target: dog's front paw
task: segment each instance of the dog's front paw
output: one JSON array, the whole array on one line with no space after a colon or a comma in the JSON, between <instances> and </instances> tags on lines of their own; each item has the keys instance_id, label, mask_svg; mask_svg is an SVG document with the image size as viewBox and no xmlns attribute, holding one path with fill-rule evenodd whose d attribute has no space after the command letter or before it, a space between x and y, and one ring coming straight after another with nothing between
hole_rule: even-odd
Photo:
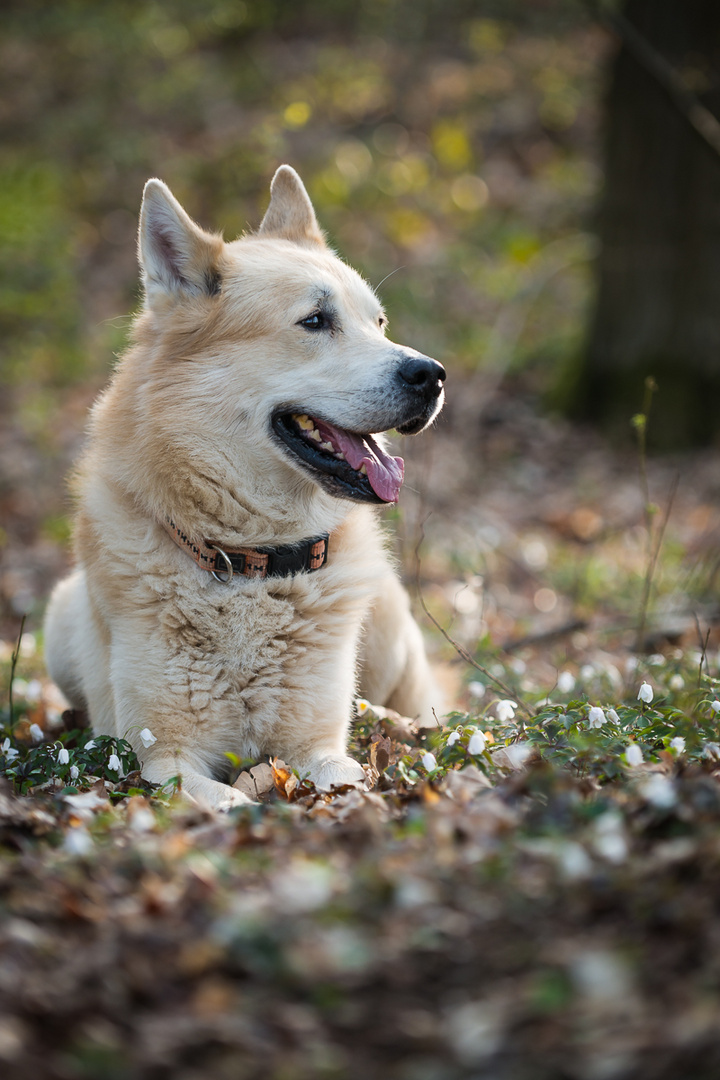
<instances>
[{"instance_id":1,"label":"dog's front paw","mask_svg":"<svg viewBox=\"0 0 720 1080\"><path fill-rule=\"evenodd\" d=\"M240 806L247 806L258 805L257 801L241 790L216 781L198 777L194 778L183 777L183 792L192 802L205 809L216 811L225 812Z\"/></svg>"},{"instance_id":2,"label":"dog's front paw","mask_svg":"<svg viewBox=\"0 0 720 1080\"><path fill-rule=\"evenodd\" d=\"M365 774L360 763L347 756L334 758L326 758L313 765L310 770L309 775L318 790L323 791L330 791L335 787L355 784L364 782Z\"/></svg>"},{"instance_id":3,"label":"dog's front paw","mask_svg":"<svg viewBox=\"0 0 720 1080\"><path fill-rule=\"evenodd\" d=\"M213 802L213 809L221 811L227 811L239 806L254 806L259 805L258 801L245 793L233 787L227 787L227 792L220 795Z\"/></svg>"}]
</instances>

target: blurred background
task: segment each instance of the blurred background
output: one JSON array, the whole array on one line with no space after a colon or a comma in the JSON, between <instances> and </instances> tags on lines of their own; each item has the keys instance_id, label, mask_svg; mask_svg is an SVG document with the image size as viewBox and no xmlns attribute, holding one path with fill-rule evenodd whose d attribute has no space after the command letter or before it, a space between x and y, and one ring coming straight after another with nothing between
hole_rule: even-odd
<instances>
[{"instance_id":1,"label":"blurred background","mask_svg":"<svg viewBox=\"0 0 720 1080\"><path fill-rule=\"evenodd\" d=\"M636 625L656 540L663 541L663 557L652 570L648 648L694 635L697 613L713 625L717 604L718 389L720 344L720 141L714 113L720 101L720 8L700 0L632 0L604 5L576 0L294 0L67 1L5 0L0 42L0 636L12 639L22 613L36 629L51 584L69 562L70 508L63 479L81 447L87 409L122 351L138 293L134 238L142 188L149 175L162 177L196 220L232 238L260 222L276 165L288 161L301 172L332 245L378 288L390 316L392 337L440 359L449 369L447 410L435 433L399 447L409 462L406 490L394 520L407 575L415 575L418 542L428 603L467 645L515 656L518 673L527 642L560 641L551 664L591 660Z\"/></svg>"}]
</instances>

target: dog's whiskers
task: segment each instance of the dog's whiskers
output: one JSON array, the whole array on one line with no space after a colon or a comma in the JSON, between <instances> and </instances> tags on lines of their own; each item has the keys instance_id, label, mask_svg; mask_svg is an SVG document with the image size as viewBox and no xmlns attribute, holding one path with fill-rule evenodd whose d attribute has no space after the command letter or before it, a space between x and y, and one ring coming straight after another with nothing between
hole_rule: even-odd
<instances>
[{"instance_id":1,"label":"dog's whiskers","mask_svg":"<svg viewBox=\"0 0 720 1080\"><path fill-rule=\"evenodd\" d=\"M401 265L394 270L387 274L375 288L376 293L386 281L395 274L406 267L405 265Z\"/></svg>"}]
</instances>

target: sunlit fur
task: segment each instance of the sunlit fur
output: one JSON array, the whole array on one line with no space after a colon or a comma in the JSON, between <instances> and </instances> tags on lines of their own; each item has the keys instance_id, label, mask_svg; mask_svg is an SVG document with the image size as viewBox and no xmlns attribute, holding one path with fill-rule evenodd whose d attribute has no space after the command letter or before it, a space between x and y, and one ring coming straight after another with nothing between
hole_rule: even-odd
<instances>
[{"instance_id":1,"label":"sunlit fur","mask_svg":"<svg viewBox=\"0 0 720 1080\"><path fill-rule=\"evenodd\" d=\"M275 176L269 210L258 233L227 244L196 226L160 181L148 182L141 214L139 250L147 303L134 324L131 346L92 412L87 450L77 470L76 571L53 592L46 621L46 653L50 673L74 706L87 709L95 732L128 738L142 761L144 777L160 783L180 773L186 793L218 807L240 803L245 796L215 779L226 770L228 751L243 757L276 754L323 786L363 778L361 769L345 752L357 671L363 671L362 694L412 716L428 717L435 702L420 635L393 570L372 508L334 497L323 490L277 440L269 424L273 410L296 406L356 431L377 432L396 426L405 406L395 373L400 349L384 336L379 300L362 279L327 248L302 182L286 165ZM317 573L220 584L176 546L158 522L168 513L186 534L231 547L292 543L327 531L331 536L329 564ZM320 334L298 325L321 301L337 312L337 328ZM158 741L146 749L138 735L149 727Z\"/></svg>"}]
</instances>

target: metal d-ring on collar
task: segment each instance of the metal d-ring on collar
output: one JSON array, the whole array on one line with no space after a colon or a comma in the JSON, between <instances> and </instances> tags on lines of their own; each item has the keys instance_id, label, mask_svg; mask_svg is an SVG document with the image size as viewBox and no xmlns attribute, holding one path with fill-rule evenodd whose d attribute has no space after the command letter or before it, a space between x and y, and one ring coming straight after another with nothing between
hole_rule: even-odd
<instances>
[{"instance_id":1,"label":"metal d-ring on collar","mask_svg":"<svg viewBox=\"0 0 720 1080\"><path fill-rule=\"evenodd\" d=\"M212 544L206 545L219 554L224 562L226 577L220 576L216 569L212 569L211 573L214 579L223 584L229 584L233 577L234 573L234 569L231 561L229 557L219 546Z\"/></svg>"}]
</instances>

